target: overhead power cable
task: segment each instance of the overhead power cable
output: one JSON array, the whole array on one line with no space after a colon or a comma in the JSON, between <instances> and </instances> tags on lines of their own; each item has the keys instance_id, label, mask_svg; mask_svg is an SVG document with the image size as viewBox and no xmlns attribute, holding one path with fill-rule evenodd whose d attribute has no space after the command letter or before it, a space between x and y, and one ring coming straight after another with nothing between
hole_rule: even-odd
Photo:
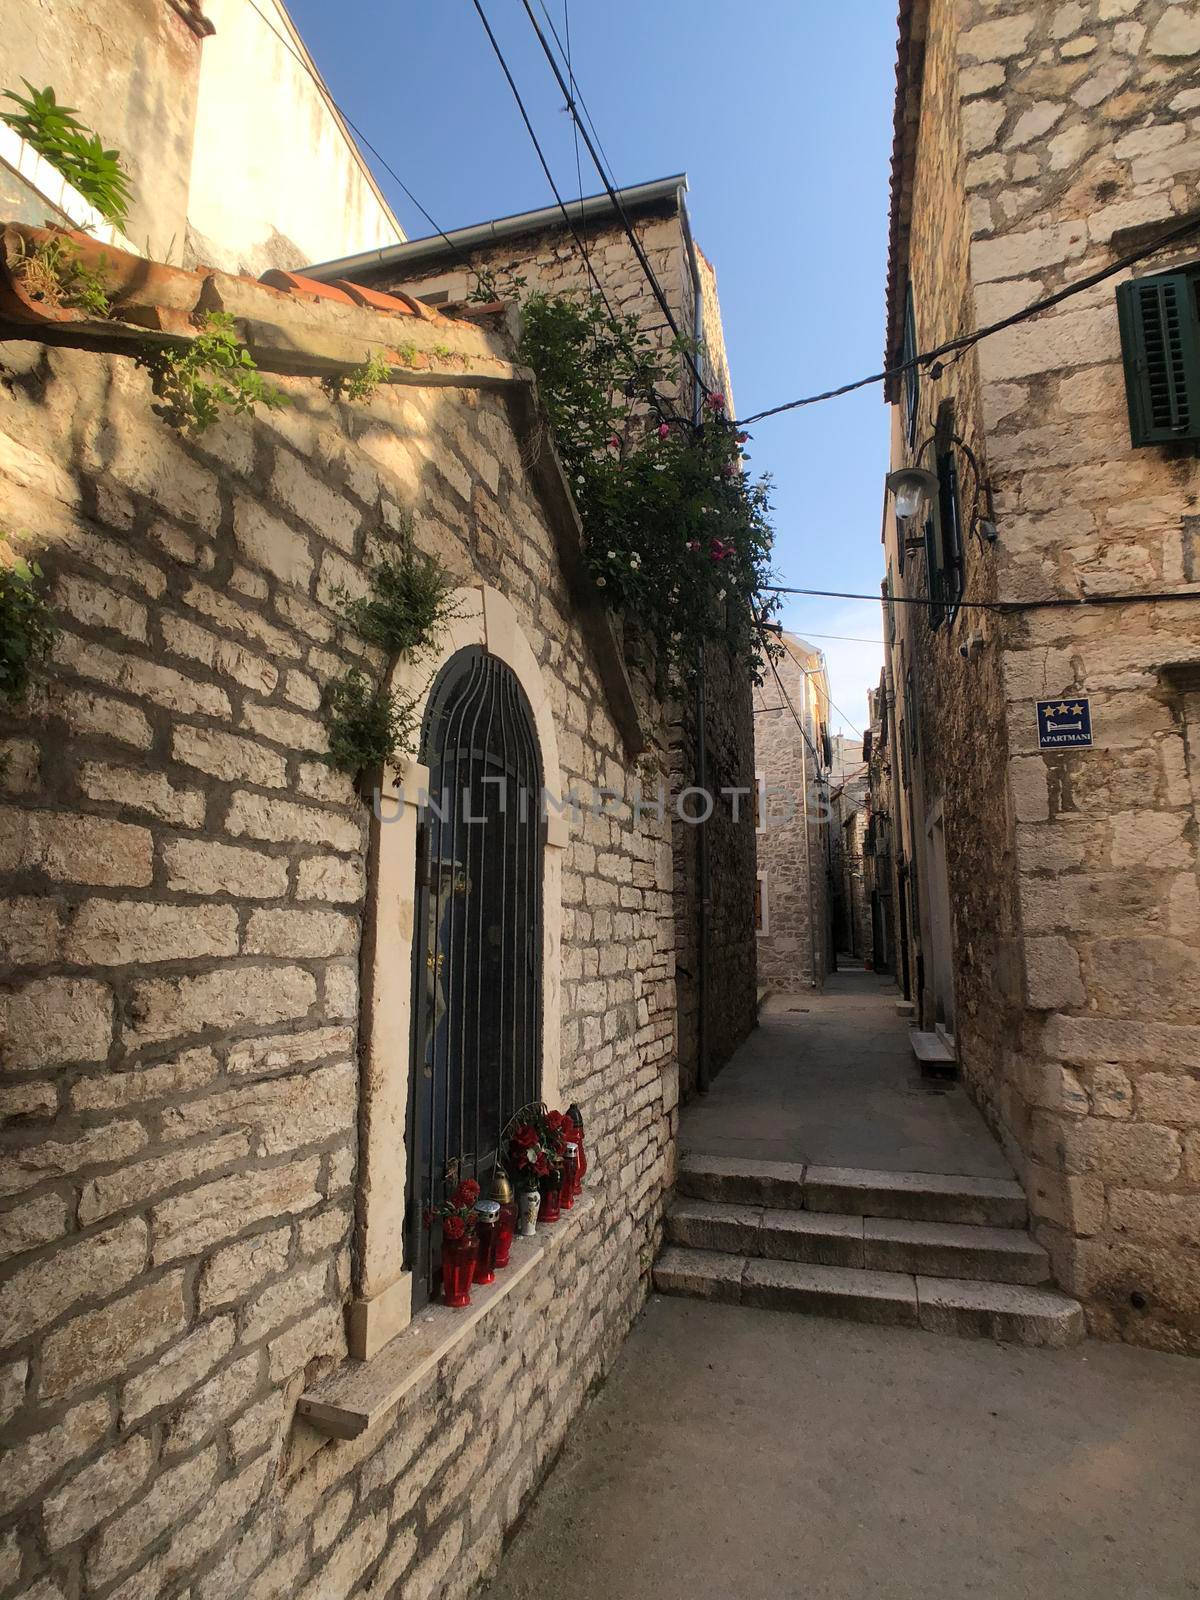
<instances>
[{"instance_id":1,"label":"overhead power cable","mask_svg":"<svg viewBox=\"0 0 1200 1600\"><path fill-rule=\"evenodd\" d=\"M769 651L765 651L765 656L773 676L781 698L792 717L814 759L817 779L821 780L821 758L800 717L778 671L774 660Z\"/></svg>"},{"instance_id":2,"label":"overhead power cable","mask_svg":"<svg viewBox=\"0 0 1200 1600\"><path fill-rule=\"evenodd\" d=\"M1200 589L1179 591L1158 591L1118 594L1098 594L1075 597L1053 597L1032 600L958 601L938 601L953 610L978 609L1003 614L1013 614L1035 609L1076 609L1092 605L1105 606L1136 602L1153 603L1200 599ZM914 605L927 606L932 603L930 596L909 596L872 594L779 586L764 586L762 592L826 598L838 598L867 601L883 605Z\"/></svg>"},{"instance_id":3,"label":"overhead power cable","mask_svg":"<svg viewBox=\"0 0 1200 1600\"><path fill-rule=\"evenodd\" d=\"M903 376L916 367L928 366L946 356L967 350L982 340L1031 318L1097 285L1167 246L1200 232L1200 217L1194 217L1157 237L1154 241L1014 313L971 333L949 341L896 366L823 392L781 404L739 419L737 425L742 428L774 416L841 396L874 384Z\"/></svg>"},{"instance_id":4,"label":"overhead power cable","mask_svg":"<svg viewBox=\"0 0 1200 1600\"><path fill-rule=\"evenodd\" d=\"M637 237L624 206L591 136L581 120L574 93L564 77L553 51L534 13L530 0L521 0L527 16L557 81L573 120L583 140L640 266L667 322L679 343L700 389L706 389L705 381L677 323L671 308L640 241Z\"/></svg>"}]
</instances>

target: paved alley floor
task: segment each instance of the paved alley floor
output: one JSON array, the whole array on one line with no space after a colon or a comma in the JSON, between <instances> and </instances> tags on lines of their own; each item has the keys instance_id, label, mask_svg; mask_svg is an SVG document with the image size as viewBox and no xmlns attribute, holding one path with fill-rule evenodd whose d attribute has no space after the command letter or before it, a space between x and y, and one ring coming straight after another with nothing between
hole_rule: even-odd
<instances>
[{"instance_id":1,"label":"paved alley floor","mask_svg":"<svg viewBox=\"0 0 1200 1600\"><path fill-rule=\"evenodd\" d=\"M697 1152L837 1166L1006 1178L1013 1176L1006 1159L961 1085L940 1086L923 1079L910 1050L908 1021L896 1015L897 992L890 979L859 969L830 974L822 991L771 996L760 1013L760 1024L717 1077L707 1095L683 1109L679 1147Z\"/></svg>"},{"instance_id":2,"label":"paved alley floor","mask_svg":"<svg viewBox=\"0 0 1200 1600\"><path fill-rule=\"evenodd\" d=\"M815 1600L1182 1600L1200 1595L1200 1361L1096 1343L1053 1351L653 1296L602 1391L574 1425L569 1443L508 1550L488 1600Z\"/></svg>"}]
</instances>

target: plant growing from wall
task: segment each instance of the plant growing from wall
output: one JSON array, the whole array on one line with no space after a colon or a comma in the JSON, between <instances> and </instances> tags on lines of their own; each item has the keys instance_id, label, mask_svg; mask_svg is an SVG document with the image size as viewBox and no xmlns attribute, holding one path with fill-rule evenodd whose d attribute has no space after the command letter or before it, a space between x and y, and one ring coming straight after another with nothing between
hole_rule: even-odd
<instances>
[{"instance_id":1,"label":"plant growing from wall","mask_svg":"<svg viewBox=\"0 0 1200 1600\"><path fill-rule=\"evenodd\" d=\"M100 266L95 269L86 266L77 245L65 236L55 235L42 241L31 250L22 242L12 267L27 296L51 309L66 306L83 311L98 320L111 315L111 302L107 293L102 256Z\"/></svg>"},{"instance_id":2,"label":"plant growing from wall","mask_svg":"<svg viewBox=\"0 0 1200 1600\"><path fill-rule=\"evenodd\" d=\"M679 341L660 352L632 315L613 317L598 295L572 298L536 293L523 300L520 358L534 369L549 421L583 521L588 567L611 608L633 623L672 677L689 677L705 640L720 640L758 676L772 643L760 624L778 606L766 596L772 543L769 479L752 480L745 471L742 447L748 439L727 421L723 395L706 394L698 424L649 409L646 400L676 380L667 363L683 350Z\"/></svg>"},{"instance_id":3,"label":"plant growing from wall","mask_svg":"<svg viewBox=\"0 0 1200 1600\"><path fill-rule=\"evenodd\" d=\"M368 569L369 593L353 598L343 589L336 592L344 617L361 639L386 651L389 664L402 655L414 660L431 651L457 612L453 598L454 580L437 560L416 548L411 517L404 518L398 552L384 554ZM327 763L348 775L386 766L398 769L404 756L412 753L420 695L405 698L373 682L357 667L327 687L322 706L330 745Z\"/></svg>"},{"instance_id":4,"label":"plant growing from wall","mask_svg":"<svg viewBox=\"0 0 1200 1600\"><path fill-rule=\"evenodd\" d=\"M29 96L24 97L11 90L0 91L0 98L12 100L17 110L0 112L0 117L53 166L108 222L124 228L132 200L129 175L122 166L118 150L106 149L98 135L79 121L75 109L58 103L52 86L37 90L27 80L23 80Z\"/></svg>"},{"instance_id":5,"label":"plant growing from wall","mask_svg":"<svg viewBox=\"0 0 1200 1600\"><path fill-rule=\"evenodd\" d=\"M0 699L14 705L24 699L34 668L48 656L58 632L54 614L43 594L43 575L38 565L17 557L0 566Z\"/></svg>"},{"instance_id":6,"label":"plant growing from wall","mask_svg":"<svg viewBox=\"0 0 1200 1600\"><path fill-rule=\"evenodd\" d=\"M234 319L230 313L211 311L205 314L200 330L185 349L160 348L137 357L152 373L156 393L165 401L169 418L178 425L201 433L218 421L224 409L236 414L250 412L256 404L277 410L291 403L286 395L263 379L247 347L237 337Z\"/></svg>"},{"instance_id":7,"label":"plant growing from wall","mask_svg":"<svg viewBox=\"0 0 1200 1600\"><path fill-rule=\"evenodd\" d=\"M344 375L332 378L326 381L325 387L332 396L354 402L364 402L372 397L381 383L388 382L392 367L380 354L368 354L367 360Z\"/></svg>"}]
</instances>

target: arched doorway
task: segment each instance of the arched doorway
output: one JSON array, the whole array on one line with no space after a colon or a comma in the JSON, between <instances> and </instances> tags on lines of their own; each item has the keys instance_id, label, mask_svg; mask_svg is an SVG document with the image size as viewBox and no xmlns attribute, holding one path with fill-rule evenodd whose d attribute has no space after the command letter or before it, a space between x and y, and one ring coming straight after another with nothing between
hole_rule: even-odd
<instances>
[{"instance_id":1,"label":"arched doorway","mask_svg":"<svg viewBox=\"0 0 1200 1600\"><path fill-rule=\"evenodd\" d=\"M480 646L460 649L445 663L429 695L418 758L428 772L428 799L418 818L414 907L411 1084L408 1126L409 1252L416 1297L428 1292L434 1266L421 1217L464 1177L474 1176L486 1189L495 1167L500 1129L517 1109L538 1097L541 1082L544 822L542 811L543 769L532 709L511 666Z\"/></svg>"}]
</instances>

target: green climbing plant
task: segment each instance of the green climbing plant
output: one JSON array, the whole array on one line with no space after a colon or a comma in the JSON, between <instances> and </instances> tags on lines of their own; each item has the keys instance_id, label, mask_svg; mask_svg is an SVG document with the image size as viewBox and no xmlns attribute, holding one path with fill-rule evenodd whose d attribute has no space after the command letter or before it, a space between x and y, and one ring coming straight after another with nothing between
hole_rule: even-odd
<instances>
[{"instance_id":1,"label":"green climbing plant","mask_svg":"<svg viewBox=\"0 0 1200 1600\"><path fill-rule=\"evenodd\" d=\"M258 405L277 410L291 403L286 395L263 378L246 346L238 339L232 314L212 311L206 313L197 336L182 350L162 347L142 353L137 360L151 371L156 392L164 402L169 419L177 425L201 433L218 421L224 411L242 415Z\"/></svg>"},{"instance_id":2,"label":"green climbing plant","mask_svg":"<svg viewBox=\"0 0 1200 1600\"><path fill-rule=\"evenodd\" d=\"M56 234L41 241L31 249L24 240L20 242L13 265L13 270L28 297L52 310L64 306L80 310L97 319L109 318L112 308L106 285L104 255L96 268L88 268L77 244L64 236Z\"/></svg>"},{"instance_id":3,"label":"green climbing plant","mask_svg":"<svg viewBox=\"0 0 1200 1600\"><path fill-rule=\"evenodd\" d=\"M368 593L352 597L343 588L335 594L345 620L359 637L386 652L387 667L402 655L413 661L432 651L455 615L454 580L437 559L416 549L411 517L404 518L398 550L382 554L368 569ZM404 756L412 753L419 699L402 697L368 677L360 668L353 668L328 686L323 697L323 712L330 748L325 760L336 769L352 776L381 766L400 767Z\"/></svg>"},{"instance_id":4,"label":"green climbing plant","mask_svg":"<svg viewBox=\"0 0 1200 1600\"><path fill-rule=\"evenodd\" d=\"M0 699L14 705L23 700L36 667L49 655L58 633L54 612L45 598L43 574L39 566L18 556L0 567Z\"/></svg>"}]
</instances>

